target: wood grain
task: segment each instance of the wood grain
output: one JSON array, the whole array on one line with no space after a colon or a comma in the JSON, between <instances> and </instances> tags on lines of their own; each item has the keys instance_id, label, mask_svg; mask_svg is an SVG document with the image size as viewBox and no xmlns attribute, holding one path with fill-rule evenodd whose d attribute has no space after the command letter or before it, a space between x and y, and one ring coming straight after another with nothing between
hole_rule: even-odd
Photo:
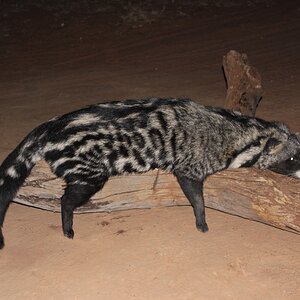
<instances>
[{"instance_id":1,"label":"wood grain","mask_svg":"<svg viewBox=\"0 0 300 300\"><path fill-rule=\"evenodd\" d=\"M268 224L273 226L300 234L300 184L298 180L266 171L245 168L236 170L227 170L209 177L205 184L205 199L207 207L219 210L228 213ZM158 170L139 175L133 175L112 177L104 187L102 191L97 193L90 201L76 210L77 213L100 212L109 212L118 210L141 209L165 206L176 206L189 205L173 175ZM60 212L60 198L63 192L64 184L62 180L55 177L45 162L41 161L37 164L21 189L14 201L54 212Z\"/></svg>"}]
</instances>

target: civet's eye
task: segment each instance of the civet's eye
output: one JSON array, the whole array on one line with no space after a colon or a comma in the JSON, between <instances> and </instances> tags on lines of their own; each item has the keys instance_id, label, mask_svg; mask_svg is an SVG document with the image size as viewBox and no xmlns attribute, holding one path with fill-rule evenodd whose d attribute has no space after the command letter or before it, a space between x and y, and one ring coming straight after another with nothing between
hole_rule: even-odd
<instances>
[{"instance_id":1,"label":"civet's eye","mask_svg":"<svg viewBox=\"0 0 300 300\"><path fill-rule=\"evenodd\" d=\"M293 161L294 159L294 157L292 157L291 156L290 161Z\"/></svg>"}]
</instances>

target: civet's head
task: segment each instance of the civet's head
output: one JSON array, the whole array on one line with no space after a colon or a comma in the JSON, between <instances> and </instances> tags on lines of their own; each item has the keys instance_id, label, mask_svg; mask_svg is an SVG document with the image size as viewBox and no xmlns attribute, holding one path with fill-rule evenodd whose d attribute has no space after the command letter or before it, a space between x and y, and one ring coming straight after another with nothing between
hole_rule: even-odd
<instances>
[{"instance_id":1,"label":"civet's head","mask_svg":"<svg viewBox=\"0 0 300 300\"><path fill-rule=\"evenodd\" d=\"M290 134L286 128L283 129L286 129L279 134L276 134L268 139L266 143L263 151L260 157L255 165L259 168L269 169L275 172L286 175L296 178L300 179L300 142L296 134Z\"/></svg>"}]
</instances>

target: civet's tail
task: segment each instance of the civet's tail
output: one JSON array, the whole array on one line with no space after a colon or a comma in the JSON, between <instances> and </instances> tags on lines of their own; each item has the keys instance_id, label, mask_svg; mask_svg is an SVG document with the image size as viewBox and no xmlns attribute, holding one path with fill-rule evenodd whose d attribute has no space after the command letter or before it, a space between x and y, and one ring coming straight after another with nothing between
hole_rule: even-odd
<instances>
[{"instance_id":1,"label":"civet's tail","mask_svg":"<svg viewBox=\"0 0 300 300\"><path fill-rule=\"evenodd\" d=\"M0 249L4 247L4 238L2 232L2 227L5 215L8 207L10 203L14 198L22 184L29 175L33 167L36 163L41 157L38 150L40 145L39 144L37 136L39 130L33 130L8 156L4 161L0 167Z\"/></svg>"}]
</instances>

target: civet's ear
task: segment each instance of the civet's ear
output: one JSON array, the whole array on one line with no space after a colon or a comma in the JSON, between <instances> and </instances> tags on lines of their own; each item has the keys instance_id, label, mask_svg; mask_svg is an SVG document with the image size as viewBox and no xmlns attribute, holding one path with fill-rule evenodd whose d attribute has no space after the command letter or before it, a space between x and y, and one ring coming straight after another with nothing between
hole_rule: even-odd
<instances>
[{"instance_id":1,"label":"civet's ear","mask_svg":"<svg viewBox=\"0 0 300 300\"><path fill-rule=\"evenodd\" d=\"M264 150L267 154L275 154L281 151L284 145L283 144L283 143L275 138L269 138L269 139L266 144Z\"/></svg>"},{"instance_id":2,"label":"civet's ear","mask_svg":"<svg viewBox=\"0 0 300 300\"><path fill-rule=\"evenodd\" d=\"M299 140L299 133L298 132L296 133L290 134L289 139Z\"/></svg>"}]
</instances>

